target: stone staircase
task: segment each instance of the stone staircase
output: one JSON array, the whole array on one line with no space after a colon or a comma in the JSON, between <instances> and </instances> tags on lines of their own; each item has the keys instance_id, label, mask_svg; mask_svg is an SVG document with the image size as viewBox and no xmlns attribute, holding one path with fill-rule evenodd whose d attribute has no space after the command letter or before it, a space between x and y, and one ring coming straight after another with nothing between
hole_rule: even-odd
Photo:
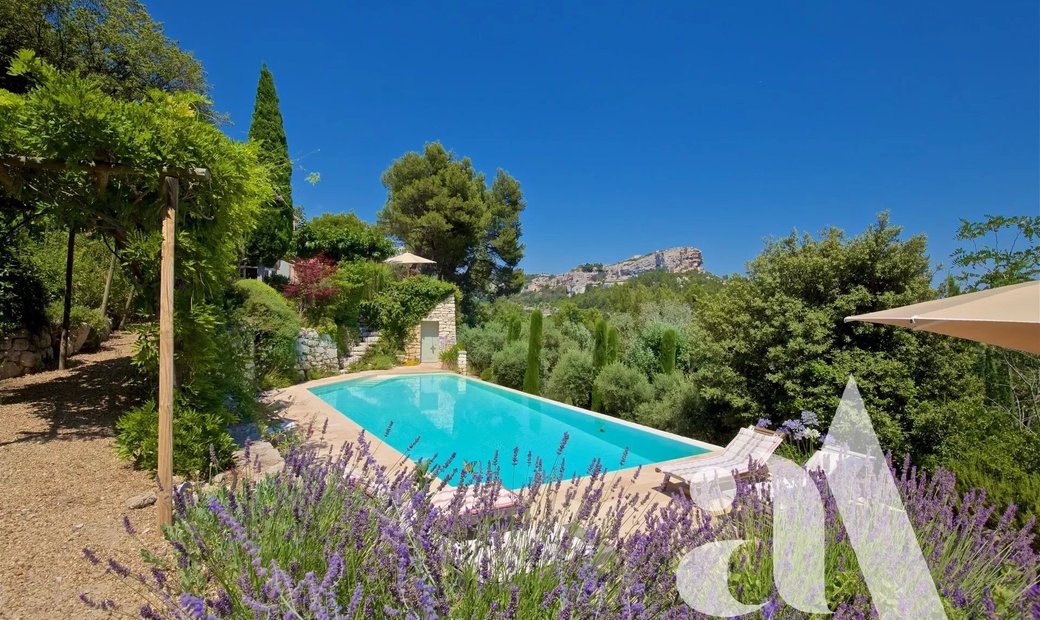
<instances>
[{"instance_id":1,"label":"stone staircase","mask_svg":"<svg viewBox=\"0 0 1040 620\"><path fill-rule=\"evenodd\" d=\"M362 326L360 336L360 340L354 345L346 356L340 358L340 368L344 371L352 364L360 360L368 350L376 344L380 339L380 332L376 331L369 331L367 327Z\"/></svg>"}]
</instances>

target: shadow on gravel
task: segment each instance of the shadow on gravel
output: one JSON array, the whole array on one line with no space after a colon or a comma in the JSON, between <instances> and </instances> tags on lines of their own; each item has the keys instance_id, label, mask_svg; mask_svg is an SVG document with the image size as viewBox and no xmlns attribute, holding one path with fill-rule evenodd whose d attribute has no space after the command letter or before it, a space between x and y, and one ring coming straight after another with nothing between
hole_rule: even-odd
<instances>
[{"instance_id":1,"label":"shadow on gravel","mask_svg":"<svg viewBox=\"0 0 1040 620\"><path fill-rule=\"evenodd\" d=\"M49 371L32 376L24 383L10 387L0 384L0 423L12 423L4 415L6 408L25 405L33 416L46 421L48 429L40 431L9 429L15 436L14 440L0 441L0 447L16 443L111 437L115 434L115 422L121 414L140 400L140 391L132 380L135 375L128 356L123 356L95 361L84 355L84 359L71 359L72 367L65 372Z\"/></svg>"}]
</instances>

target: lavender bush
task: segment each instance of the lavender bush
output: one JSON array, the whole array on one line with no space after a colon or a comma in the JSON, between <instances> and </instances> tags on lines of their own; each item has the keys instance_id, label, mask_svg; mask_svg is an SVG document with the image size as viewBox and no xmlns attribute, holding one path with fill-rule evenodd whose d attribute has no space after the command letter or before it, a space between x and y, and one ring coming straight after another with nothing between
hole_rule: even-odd
<instances>
[{"instance_id":1,"label":"lavender bush","mask_svg":"<svg viewBox=\"0 0 1040 620\"><path fill-rule=\"evenodd\" d=\"M772 619L809 617L779 601L772 583L770 500L751 480L740 482L734 509L722 516L704 517L682 496L659 503L659 494L631 494L593 462L579 488L563 478L564 459L546 465L515 451L507 463L485 463L468 474L453 456L418 470L404 462L395 467L380 467L372 456L375 448L364 435L335 455L303 445L287 455L285 471L264 481L208 496L177 496L177 522L167 533L173 550L168 564L155 555L151 575L136 575L112 560L106 570L136 585L145 600L134 606L143 618L700 618L677 597L674 572L680 558L694 546L716 539L751 539L732 561L731 590L738 599L750 603L767 601L759 616ZM1011 525L1014 508L997 515L980 491L958 496L951 473L941 471L931 476L904 463L898 470L899 486L950 618L1040 617L1040 592L1031 526L1016 530ZM821 475L816 474L827 509L828 550L827 593L837 619L877 617ZM467 487L489 508L500 487L497 471L529 471L530 483L518 492L522 509L498 520L464 515L460 505ZM442 487L440 473L463 477L453 503L446 511L432 507L428 495ZM85 549L92 563L103 562Z\"/></svg>"}]
</instances>

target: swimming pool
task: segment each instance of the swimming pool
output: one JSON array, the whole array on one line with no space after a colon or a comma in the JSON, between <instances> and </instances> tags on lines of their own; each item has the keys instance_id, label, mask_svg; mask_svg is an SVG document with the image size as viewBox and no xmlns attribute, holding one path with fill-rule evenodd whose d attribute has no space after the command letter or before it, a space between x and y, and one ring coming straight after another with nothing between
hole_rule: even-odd
<instances>
[{"instance_id":1,"label":"swimming pool","mask_svg":"<svg viewBox=\"0 0 1040 620\"><path fill-rule=\"evenodd\" d=\"M557 452L565 432L569 437L562 454L567 475L584 475L593 459L599 458L605 470L610 471L704 453L710 450L694 441L472 379L448 372L370 377L343 381L309 389L313 393L375 437L382 437L392 422L392 428L384 440L398 452L406 453L413 442L418 439L408 456L414 460L431 458L443 463L453 452L457 454L452 469L465 461L486 464L498 454L503 482L506 487L515 489L527 482L531 472L527 465L528 451L548 469L558 462ZM512 464L514 448L519 448L519 462L515 468ZM623 464L621 460L627 447L628 451Z\"/></svg>"}]
</instances>

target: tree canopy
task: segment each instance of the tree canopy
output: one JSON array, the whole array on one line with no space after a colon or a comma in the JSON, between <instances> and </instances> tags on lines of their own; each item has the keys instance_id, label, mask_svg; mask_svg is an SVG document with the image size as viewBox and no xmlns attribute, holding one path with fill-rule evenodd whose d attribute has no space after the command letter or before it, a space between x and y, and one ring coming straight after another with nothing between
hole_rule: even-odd
<instances>
[{"instance_id":1,"label":"tree canopy","mask_svg":"<svg viewBox=\"0 0 1040 620\"><path fill-rule=\"evenodd\" d=\"M297 257L308 258L321 254L336 262L357 260L361 259L366 260L380 261L389 257L393 250L393 243L380 231L363 221L352 212L347 214L337 213L324 213L302 224L295 232L293 250Z\"/></svg>"},{"instance_id":2,"label":"tree canopy","mask_svg":"<svg viewBox=\"0 0 1040 620\"><path fill-rule=\"evenodd\" d=\"M271 266L286 255L292 242L294 212L291 191L292 163L289 156L287 141L273 77L267 66L263 64L259 77L253 114L249 132L249 140L260 145L261 161L268 167L275 195L260 211L256 228L251 237L247 251L247 261L254 265Z\"/></svg>"},{"instance_id":3,"label":"tree canopy","mask_svg":"<svg viewBox=\"0 0 1040 620\"><path fill-rule=\"evenodd\" d=\"M492 185L488 187L483 174L475 170L469 158L458 158L438 142L427 144L423 153L410 152L395 161L383 174L382 181L388 192L387 200L379 215L379 224L391 235L402 241L409 250L438 262L436 268L443 278L459 285L468 305L518 291L523 282L523 277L517 266L523 254L519 216L525 206L519 182L502 170L498 171Z\"/></svg>"},{"instance_id":4,"label":"tree canopy","mask_svg":"<svg viewBox=\"0 0 1040 620\"><path fill-rule=\"evenodd\" d=\"M0 4L0 65L6 66L20 49L32 49L42 59L57 69L96 76L98 88L120 99L138 99L152 89L205 93L207 89L204 71L199 61L166 36L161 25L150 18L144 6L136 0L6 0ZM0 89L18 93L25 93L32 85L24 75L10 75L0 72Z\"/></svg>"}]
</instances>

